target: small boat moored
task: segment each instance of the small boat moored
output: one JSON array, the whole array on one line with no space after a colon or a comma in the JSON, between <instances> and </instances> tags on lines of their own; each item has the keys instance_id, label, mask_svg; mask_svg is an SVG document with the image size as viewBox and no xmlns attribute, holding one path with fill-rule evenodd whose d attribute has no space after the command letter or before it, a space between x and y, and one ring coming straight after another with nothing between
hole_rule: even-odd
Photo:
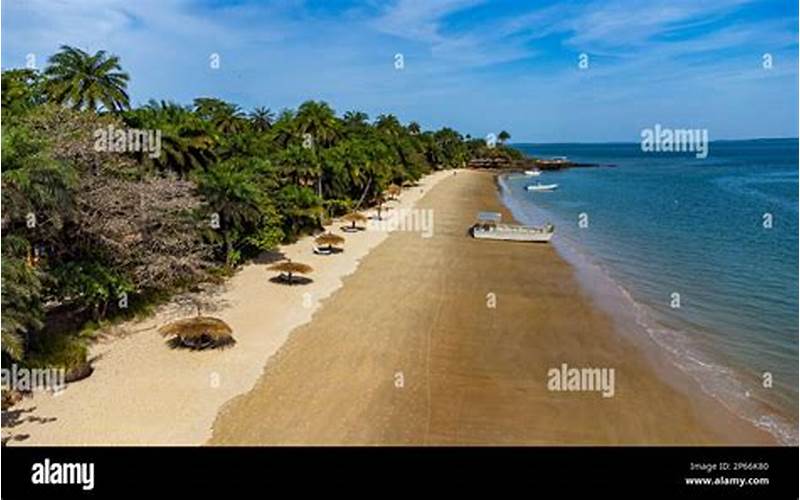
<instances>
[{"instance_id":1,"label":"small boat moored","mask_svg":"<svg viewBox=\"0 0 800 500\"><path fill-rule=\"evenodd\" d=\"M542 227L515 225L517 224L504 224L500 223L501 217L501 213L491 212L480 212L478 215L478 221L471 227L470 231L473 237L477 239L485 239L530 242L549 242L554 233L554 226L549 223Z\"/></svg>"},{"instance_id":2,"label":"small boat moored","mask_svg":"<svg viewBox=\"0 0 800 500\"><path fill-rule=\"evenodd\" d=\"M559 185L557 184L547 184L537 183L526 186L526 190L531 191L553 191L557 189Z\"/></svg>"},{"instance_id":3,"label":"small boat moored","mask_svg":"<svg viewBox=\"0 0 800 500\"><path fill-rule=\"evenodd\" d=\"M538 170L527 170L523 173L527 176L539 176L541 175L541 171L537 169Z\"/></svg>"}]
</instances>

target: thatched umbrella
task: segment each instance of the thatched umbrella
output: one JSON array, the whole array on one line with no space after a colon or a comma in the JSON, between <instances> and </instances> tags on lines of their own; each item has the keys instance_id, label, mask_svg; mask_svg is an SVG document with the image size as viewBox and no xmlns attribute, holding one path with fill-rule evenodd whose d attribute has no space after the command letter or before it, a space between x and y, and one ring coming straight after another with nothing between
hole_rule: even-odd
<instances>
[{"instance_id":1,"label":"thatched umbrella","mask_svg":"<svg viewBox=\"0 0 800 500\"><path fill-rule=\"evenodd\" d=\"M393 183L388 186L387 190L388 196L392 199L396 198L401 192L401 187Z\"/></svg>"},{"instance_id":2,"label":"thatched umbrella","mask_svg":"<svg viewBox=\"0 0 800 500\"><path fill-rule=\"evenodd\" d=\"M211 347L223 347L236 343L232 335L233 331L229 325L220 319L206 316L196 316L196 317L181 319L162 326L157 330L161 335L167 337L174 337L177 343L191 349L199 350Z\"/></svg>"},{"instance_id":3,"label":"thatched umbrella","mask_svg":"<svg viewBox=\"0 0 800 500\"><path fill-rule=\"evenodd\" d=\"M333 234L329 232L321 235L316 238L315 241L318 245L326 245L328 251L331 251L334 245L340 245L344 243L345 239L341 236Z\"/></svg>"},{"instance_id":4,"label":"thatched umbrella","mask_svg":"<svg viewBox=\"0 0 800 500\"><path fill-rule=\"evenodd\" d=\"M269 266L268 270L276 271L287 274L288 276L287 280L290 285L293 283L293 274L308 274L312 272L313 268L306 264L291 261L291 258L286 261Z\"/></svg>"},{"instance_id":5,"label":"thatched umbrella","mask_svg":"<svg viewBox=\"0 0 800 500\"><path fill-rule=\"evenodd\" d=\"M358 212L351 212L342 217L343 219L352 223L352 229L356 229L356 222L364 222L368 219L364 215Z\"/></svg>"}]
</instances>

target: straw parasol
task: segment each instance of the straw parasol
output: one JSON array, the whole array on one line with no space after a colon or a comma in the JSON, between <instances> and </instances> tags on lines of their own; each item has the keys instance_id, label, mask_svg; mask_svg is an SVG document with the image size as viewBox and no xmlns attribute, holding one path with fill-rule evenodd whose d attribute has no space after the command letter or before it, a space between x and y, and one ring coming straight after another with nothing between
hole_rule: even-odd
<instances>
[{"instance_id":1,"label":"straw parasol","mask_svg":"<svg viewBox=\"0 0 800 500\"><path fill-rule=\"evenodd\" d=\"M286 261L271 265L267 268L268 270L277 271L281 273L285 273L288 275L287 280L290 285L293 284L293 274L308 274L313 272L313 268L309 265L297 262L293 262L290 258Z\"/></svg>"},{"instance_id":2,"label":"straw parasol","mask_svg":"<svg viewBox=\"0 0 800 500\"><path fill-rule=\"evenodd\" d=\"M229 325L220 319L206 316L196 316L175 321L160 327L158 331L162 336L173 337L176 344L196 350L228 346L236 342L232 335L233 331Z\"/></svg>"},{"instance_id":3,"label":"straw parasol","mask_svg":"<svg viewBox=\"0 0 800 500\"><path fill-rule=\"evenodd\" d=\"M340 245L344 243L345 239L341 236L333 234L329 232L321 235L316 238L315 241L318 245L325 245L329 251L332 250L333 245Z\"/></svg>"},{"instance_id":4,"label":"straw parasol","mask_svg":"<svg viewBox=\"0 0 800 500\"><path fill-rule=\"evenodd\" d=\"M352 223L352 229L356 229L356 222L364 222L368 219L364 215L358 212L351 212L342 217L343 219Z\"/></svg>"},{"instance_id":5,"label":"straw parasol","mask_svg":"<svg viewBox=\"0 0 800 500\"><path fill-rule=\"evenodd\" d=\"M389 197L393 199L397 197L401 192L401 187L393 183L388 186L387 191Z\"/></svg>"}]
</instances>

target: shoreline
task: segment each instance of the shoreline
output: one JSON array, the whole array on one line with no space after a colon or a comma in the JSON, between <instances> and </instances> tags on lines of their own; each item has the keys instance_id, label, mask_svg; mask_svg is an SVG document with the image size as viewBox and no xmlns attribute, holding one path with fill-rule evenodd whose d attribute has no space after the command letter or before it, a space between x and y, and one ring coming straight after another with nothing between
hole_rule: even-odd
<instances>
[{"instance_id":1,"label":"shoreline","mask_svg":"<svg viewBox=\"0 0 800 500\"><path fill-rule=\"evenodd\" d=\"M365 260L359 273L347 277L347 284L323 308L313 322L298 329L266 367L255 389L230 401L216 419L211 445L301 444L541 444L560 445L583 444L775 444L771 437L721 408L696 399L685 381L664 381L648 355L618 332L612 318L598 308L577 282L575 271L551 246L479 241L464 237L468 222L477 210L496 210L510 220L510 210L502 204L493 173L468 171L429 193L419 203L437 212L437 236L426 243L407 234L396 234ZM553 393L546 390L545 372L565 364L572 366L612 366L618 370L618 396L604 400L596 394ZM503 309L502 320L484 304L486 290L494 290Z\"/></svg>"},{"instance_id":2,"label":"shoreline","mask_svg":"<svg viewBox=\"0 0 800 500\"><path fill-rule=\"evenodd\" d=\"M651 317L641 317L645 314L628 289L611 277L603 267L591 259L584 249L579 249L574 241L554 240L553 246L562 258L575 269L575 275L590 299L611 316L617 324L618 332L641 348L658 374L668 383L685 393L705 409L699 413L712 425L720 413L732 415L754 428L770 434L776 445L797 446L796 428L791 424L791 414L784 413L778 408L753 400L731 400L735 395L726 393L720 394L707 387L706 381L696 367L686 366L687 359L702 360L708 363L715 363L713 359L703 358L702 352L675 352L652 332L659 326ZM498 175L498 191L502 202L516 218L526 218L523 205L515 198L508 183L508 174ZM737 378L729 382L739 388L742 394L745 390ZM537 207L540 213L536 220L549 212ZM702 369L707 365L697 361ZM543 220L549 220L546 215Z\"/></svg>"},{"instance_id":3,"label":"shoreline","mask_svg":"<svg viewBox=\"0 0 800 500\"><path fill-rule=\"evenodd\" d=\"M292 331L311 320L325 301L343 285L343 279L356 271L365 257L387 239L388 233L380 231L342 232L339 227L347 223L335 221L325 229L345 237L344 252L328 256L313 255L313 236L304 237L244 266L212 292L203 294L184 294L173 299L150 316L118 325L91 346L90 358L94 358L94 373L88 378L68 385L60 395L37 391L3 414L3 440L9 445L198 445L210 439L213 422L219 411L230 399L251 389L258 380L265 364L284 344ZM232 326L237 343L231 348L193 352L169 349L156 329L166 322L196 314L193 303L185 303L189 296L204 303L204 312L221 318ZM312 284L289 286L270 283L266 267L280 255L313 265ZM439 170L422 178L416 186L405 189L390 206L394 209L411 208L421 196L452 172ZM373 217L375 209L362 212Z\"/></svg>"},{"instance_id":4,"label":"shoreline","mask_svg":"<svg viewBox=\"0 0 800 500\"><path fill-rule=\"evenodd\" d=\"M462 170L437 172L422 179L419 186L405 190L390 212L413 207L435 211L437 226L431 239L412 232L365 231L346 235L345 253L332 256L313 256L310 236L280 249L286 256L315 266L312 285L288 287L268 283L267 260L248 264L224 285L211 312L233 325L237 345L224 351L189 352L169 350L154 330L163 322L187 313L175 304L159 310L155 316L125 325L131 334L95 344L91 353L98 357L92 377L68 386L63 395L34 394L4 414L3 436L28 436L12 445L378 444L685 444L775 444L770 437L697 393L688 381L671 375L663 360L631 343L579 282L578 271L551 246L474 240L464 236L469 221L479 209L500 211L508 221L514 218L502 199L495 173ZM545 372L559 366L611 366L617 369L617 395L607 400L597 394L547 393ZM497 293L497 310L486 308L486 293ZM6 414L19 411L9 428ZM312 293L311 305L304 294Z\"/></svg>"}]
</instances>

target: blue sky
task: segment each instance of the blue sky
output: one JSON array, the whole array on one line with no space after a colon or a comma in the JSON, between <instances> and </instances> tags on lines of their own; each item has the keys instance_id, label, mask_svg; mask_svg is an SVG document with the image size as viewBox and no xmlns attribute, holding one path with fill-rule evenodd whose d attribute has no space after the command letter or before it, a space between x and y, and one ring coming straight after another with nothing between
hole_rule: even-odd
<instances>
[{"instance_id":1,"label":"blue sky","mask_svg":"<svg viewBox=\"0 0 800 500\"><path fill-rule=\"evenodd\" d=\"M390 111L404 121L416 120L428 129L447 125L478 137L507 128L514 142L638 141L642 127L708 128L710 139L798 136L798 18L796 1L689 0L598 1L476 0L313 1L199 0L7 0L2 3L2 68L24 66L28 54L34 54L39 68L62 43L93 51L103 48L120 56L131 77L129 88L134 104L157 98L189 103L196 96L215 96L230 100L247 109L261 104L277 111L311 98L327 100L339 113L358 108L373 116ZM210 54L219 54L219 69L211 68ZM772 69L764 68L764 53L772 57ZM396 54L403 54L403 68L395 68ZM589 58L586 69L578 64L583 53Z\"/></svg>"}]
</instances>

